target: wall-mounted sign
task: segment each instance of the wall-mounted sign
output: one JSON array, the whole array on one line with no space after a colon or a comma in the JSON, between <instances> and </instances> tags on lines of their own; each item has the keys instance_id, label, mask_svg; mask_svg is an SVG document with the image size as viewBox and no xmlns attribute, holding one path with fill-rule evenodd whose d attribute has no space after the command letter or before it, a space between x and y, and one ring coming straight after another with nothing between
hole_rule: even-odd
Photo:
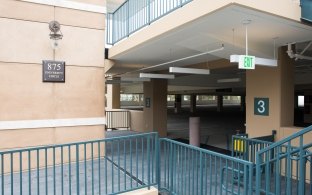
<instances>
[{"instance_id":1,"label":"wall-mounted sign","mask_svg":"<svg viewBox=\"0 0 312 195\"><path fill-rule=\"evenodd\" d=\"M43 63L43 82L65 82L65 63L64 61L60 61L44 60Z\"/></svg>"},{"instance_id":2,"label":"wall-mounted sign","mask_svg":"<svg viewBox=\"0 0 312 195\"><path fill-rule=\"evenodd\" d=\"M239 69L255 69L255 56L240 55L239 58Z\"/></svg>"},{"instance_id":3,"label":"wall-mounted sign","mask_svg":"<svg viewBox=\"0 0 312 195\"><path fill-rule=\"evenodd\" d=\"M150 98L145 98L145 106L146 108L150 108L151 104L150 102Z\"/></svg>"},{"instance_id":4,"label":"wall-mounted sign","mask_svg":"<svg viewBox=\"0 0 312 195\"><path fill-rule=\"evenodd\" d=\"M256 115L269 116L269 98L260 98L256 97L258 98L254 98L254 114Z\"/></svg>"}]
</instances>

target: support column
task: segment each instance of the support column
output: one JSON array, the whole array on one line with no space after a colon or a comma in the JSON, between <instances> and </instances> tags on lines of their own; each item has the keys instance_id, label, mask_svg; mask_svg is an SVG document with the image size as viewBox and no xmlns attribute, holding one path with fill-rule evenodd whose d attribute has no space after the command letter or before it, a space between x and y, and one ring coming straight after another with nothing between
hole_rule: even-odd
<instances>
[{"instance_id":1,"label":"support column","mask_svg":"<svg viewBox=\"0 0 312 195\"><path fill-rule=\"evenodd\" d=\"M271 135L273 130L277 130L277 137L282 137L281 127L293 126L294 112L294 61L288 57L285 46L279 49L278 56L278 67L272 68L273 67L256 66L256 70L246 70L246 131L249 135L249 137L255 137L267 135Z\"/></svg>"},{"instance_id":2,"label":"support column","mask_svg":"<svg viewBox=\"0 0 312 195\"><path fill-rule=\"evenodd\" d=\"M189 131L190 145L194 145L195 146L200 147L200 117L190 117L189 120Z\"/></svg>"},{"instance_id":3,"label":"support column","mask_svg":"<svg viewBox=\"0 0 312 195\"><path fill-rule=\"evenodd\" d=\"M191 113L195 113L196 111L196 99L197 95L196 94L192 94L190 100L190 111Z\"/></svg>"},{"instance_id":4,"label":"support column","mask_svg":"<svg viewBox=\"0 0 312 195\"><path fill-rule=\"evenodd\" d=\"M181 104L182 106L181 98L182 98L181 94L176 94L175 96L175 100L174 105L175 113L179 113L181 110Z\"/></svg>"},{"instance_id":5,"label":"support column","mask_svg":"<svg viewBox=\"0 0 312 195\"><path fill-rule=\"evenodd\" d=\"M217 102L217 110L218 112L222 112L223 108L223 96L222 95L218 95Z\"/></svg>"},{"instance_id":6,"label":"support column","mask_svg":"<svg viewBox=\"0 0 312 195\"><path fill-rule=\"evenodd\" d=\"M143 86L144 94L144 107L143 111L144 117L144 131L146 132L150 132L154 131L159 133L159 136L164 137L167 135L167 80L161 79L153 79L149 82L144 82Z\"/></svg>"},{"instance_id":7,"label":"support column","mask_svg":"<svg viewBox=\"0 0 312 195\"><path fill-rule=\"evenodd\" d=\"M108 85L107 86L107 109L120 109L120 84L110 84Z\"/></svg>"},{"instance_id":8,"label":"support column","mask_svg":"<svg viewBox=\"0 0 312 195\"><path fill-rule=\"evenodd\" d=\"M246 100L245 95L241 95L243 96L240 96L240 107L241 111L245 111L246 104Z\"/></svg>"}]
</instances>

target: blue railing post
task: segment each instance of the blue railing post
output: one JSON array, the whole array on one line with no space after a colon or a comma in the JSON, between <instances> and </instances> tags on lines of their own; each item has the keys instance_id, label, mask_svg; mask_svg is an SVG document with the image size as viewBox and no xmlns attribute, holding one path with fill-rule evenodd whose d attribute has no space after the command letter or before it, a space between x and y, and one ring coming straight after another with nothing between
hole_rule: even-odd
<instances>
[{"instance_id":1,"label":"blue railing post","mask_svg":"<svg viewBox=\"0 0 312 195\"><path fill-rule=\"evenodd\" d=\"M79 146L80 145L76 144L76 186L77 192L75 192L79 195L80 194L80 190L79 192L80 188L79 175Z\"/></svg>"},{"instance_id":2,"label":"blue railing post","mask_svg":"<svg viewBox=\"0 0 312 195\"><path fill-rule=\"evenodd\" d=\"M260 195L261 181L261 169L262 159L259 153L258 155L257 153L256 158L256 195Z\"/></svg>"},{"instance_id":3,"label":"blue railing post","mask_svg":"<svg viewBox=\"0 0 312 195\"><path fill-rule=\"evenodd\" d=\"M150 11L151 7L151 3L150 0L147 0L147 5L148 3L147 9L148 21L148 25L150 25L151 21L151 9Z\"/></svg>"},{"instance_id":4,"label":"blue railing post","mask_svg":"<svg viewBox=\"0 0 312 195\"><path fill-rule=\"evenodd\" d=\"M304 195L305 193L305 174L306 168L305 170L306 164L305 165L306 158L304 156L305 154L303 153L305 153L303 149L303 135L301 135L300 138L300 144L299 159L300 157L299 162L299 195Z\"/></svg>"},{"instance_id":5,"label":"blue railing post","mask_svg":"<svg viewBox=\"0 0 312 195\"><path fill-rule=\"evenodd\" d=\"M170 171L170 191L173 191L173 143L170 143L170 156L169 158L170 160L171 158L169 167Z\"/></svg>"},{"instance_id":6,"label":"blue railing post","mask_svg":"<svg viewBox=\"0 0 312 195\"><path fill-rule=\"evenodd\" d=\"M156 179L158 186L158 190L162 189L161 188L161 186L160 179L161 181L160 174L160 165L161 167L160 162L160 144L161 140L158 139L158 134L156 134L155 137L155 148L156 152L155 150L156 158Z\"/></svg>"},{"instance_id":7,"label":"blue railing post","mask_svg":"<svg viewBox=\"0 0 312 195\"><path fill-rule=\"evenodd\" d=\"M147 154L148 166L147 170L148 176L147 175L148 179L147 177L148 181L148 190L150 190L150 186L151 182L150 177L150 163L151 165L150 156L150 151L151 153L150 148L150 136L148 136L147 139Z\"/></svg>"},{"instance_id":8,"label":"blue railing post","mask_svg":"<svg viewBox=\"0 0 312 195\"><path fill-rule=\"evenodd\" d=\"M200 175L200 179L199 177L200 181L200 195L203 195L203 154L201 150L200 152L200 158L199 156L200 164L200 173L199 171Z\"/></svg>"}]
</instances>

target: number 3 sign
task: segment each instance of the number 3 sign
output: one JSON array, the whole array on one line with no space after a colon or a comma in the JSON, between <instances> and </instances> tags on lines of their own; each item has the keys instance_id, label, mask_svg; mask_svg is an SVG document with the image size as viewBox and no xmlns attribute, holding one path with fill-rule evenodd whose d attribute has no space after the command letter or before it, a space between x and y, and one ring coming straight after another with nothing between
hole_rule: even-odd
<instances>
[{"instance_id":1,"label":"number 3 sign","mask_svg":"<svg viewBox=\"0 0 312 195\"><path fill-rule=\"evenodd\" d=\"M256 115L269 116L269 98L260 98L256 97L258 98L254 98L254 114Z\"/></svg>"}]
</instances>

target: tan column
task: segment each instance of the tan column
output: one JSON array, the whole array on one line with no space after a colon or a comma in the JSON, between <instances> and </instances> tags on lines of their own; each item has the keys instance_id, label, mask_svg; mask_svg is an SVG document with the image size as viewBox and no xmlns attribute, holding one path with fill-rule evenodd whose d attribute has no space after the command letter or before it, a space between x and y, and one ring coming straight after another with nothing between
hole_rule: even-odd
<instances>
[{"instance_id":1,"label":"tan column","mask_svg":"<svg viewBox=\"0 0 312 195\"><path fill-rule=\"evenodd\" d=\"M106 85L107 89L107 109L120 109L120 84L108 84L110 85Z\"/></svg>"},{"instance_id":2,"label":"tan column","mask_svg":"<svg viewBox=\"0 0 312 195\"><path fill-rule=\"evenodd\" d=\"M175 109L175 113L179 113L181 111L181 107L182 103L181 102L182 98L181 94L176 94L175 97L174 107Z\"/></svg>"},{"instance_id":3,"label":"tan column","mask_svg":"<svg viewBox=\"0 0 312 195\"><path fill-rule=\"evenodd\" d=\"M278 137L282 136L279 131L280 127L293 126L294 110L294 66L293 60L290 59L286 53L286 48L284 47L279 49L278 56L278 67L273 68L271 67L256 66L256 70L248 70L246 73L246 130L250 137L254 137L267 135L271 135L273 129L277 130ZM257 110L255 110L255 98L268 98L268 116L264 115L259 115L259 113L255 113L258 109L262 112L265 106L262 101Z\"/></svg>"},{"instance_id":4,"label":"tan column","mask_svg":"<svg viewBox=\"0 0 312 195\"><path fill-rule=\"evenodd\" d=\"M200 117L190 117L189 120L189 131L190 145L194 145L195 146L200 147Z\"/></svg>"},{"instance_id":5,"label":"tan column","mask_svg":"<svg viewBox=\"0 0 312 195\"><path fill-rule=\"evenodd\" d=\"M197 98L196 94L192 94L190 100L190 111L191 113L195 113L196 111L196 96Z\"/></svg>"},{"instance_id":6,"label":"tan column","mask_svg":"<svg viewBox=\"0 0 312 195\"><path fill-rule=\"evenodd\" d=\"M222 95L218 95L217 100L217 111L220 112L223 110L223 96Z\"/></svg>"},{"instance_id":7,"label":"tan column","mask_svg":"<svg viewBox=\"0 0 312 195\"><path fill-rule=\"evenodd\" d=\"M167 135L167 80L159 79L153 79L149 82L144 82L143 86L144 94L144 110L143 108L144 115L144 131L149 132L153 131L159 133L159 136L164 137Z\"/></svg>"}]
</instances>

